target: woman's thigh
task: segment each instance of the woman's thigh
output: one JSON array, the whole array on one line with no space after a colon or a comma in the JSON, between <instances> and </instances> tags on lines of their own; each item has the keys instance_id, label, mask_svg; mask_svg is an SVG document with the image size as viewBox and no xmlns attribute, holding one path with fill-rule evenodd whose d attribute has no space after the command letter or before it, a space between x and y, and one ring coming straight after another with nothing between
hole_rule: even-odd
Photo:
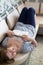
<instances>
[{"instance_id":1,"label":"woman's thigh","mask_svg":"<svg viewBox=\"0 0 43 65\"><path fill-rule=\"evenodd\" d=\"M27 9L28 8L24 7L19 17L18 21L23 23L27 22L26 21Z\"/></svg>"},{"instance_id":2,"label":"woman's thigh","mask_svg":"<svg viewBox=\"0 0 43 65\"><path fill-rule=\"evenodd\" d=\"M35 10L33 8L29 8L27 12L27 19L26 24L29 24L35 27Z\"/></svg>"}]
</instances>

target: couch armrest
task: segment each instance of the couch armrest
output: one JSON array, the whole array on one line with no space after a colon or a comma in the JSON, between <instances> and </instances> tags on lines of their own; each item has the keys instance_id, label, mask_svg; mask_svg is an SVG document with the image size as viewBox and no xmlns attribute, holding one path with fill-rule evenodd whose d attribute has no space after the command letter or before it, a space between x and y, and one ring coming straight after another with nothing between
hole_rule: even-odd
<instances>
[{"instance_id":1,"label":"couch armrest","mask_svg":"<svg viewBox=\"0 0 43 65\"><path fill-rule=\"evenodd\" d=\"M35 30L36 28L36 31L34 35L34 39L36 36L39 28L39 24L37 24Z\"/></svg>"}]
</instances>

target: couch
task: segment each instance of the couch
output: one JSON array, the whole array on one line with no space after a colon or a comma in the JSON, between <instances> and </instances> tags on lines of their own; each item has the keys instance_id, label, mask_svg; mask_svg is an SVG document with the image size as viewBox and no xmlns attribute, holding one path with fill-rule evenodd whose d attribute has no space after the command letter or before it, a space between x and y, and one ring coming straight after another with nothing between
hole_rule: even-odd
<instances>
[{"instance_id":1,"label":"couch","mask_svg":"<svg viewBox=\"0 0 43 65\"><path fill-rule=\"evenodd\" d=\"M5 36L5 34L9 29L12 30L13 30L13 28L15 25L17 21L21 11L20 11L20 10L19 6L17 11L17 9L13 9L15 10L11 13L7 15L7 22L5 19L0 21L0 43L1 43ZM21 53L17 54L17 56L15 58L15 62L10 64L5 64L8 65L28 65L30 57L30 56L32 52L28 52L30 53L20 54ZM36 25L36 29L35 27L36 33L35 31L34 38L35 38L38 31L39 25ZM22 6L21 10L22 10L22 9L24 6L24 4L22 4ZM19 13L18 11L19 9ZM4 63L3 65L5 65ZM6 12L6 14L7 14L7 13ZM0 65L1 65L1 64L0 63Z\"/></svg>"}]
</instances>

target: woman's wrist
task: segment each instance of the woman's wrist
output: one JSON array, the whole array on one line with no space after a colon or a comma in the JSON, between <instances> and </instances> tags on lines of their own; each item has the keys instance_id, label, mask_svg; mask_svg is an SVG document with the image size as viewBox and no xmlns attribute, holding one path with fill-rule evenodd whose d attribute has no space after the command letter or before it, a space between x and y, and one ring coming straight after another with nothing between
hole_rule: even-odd
<instances>
[{"instance_id":1,"label":"woman's wrist","mask_svg":"<svg viewBox=\"0 0 43 65\"><path fill-rule=\"evenodd\" d=\"M33 38L29 37L28 36L27 41L33 41Z\"/></svg>"}]
</instances>

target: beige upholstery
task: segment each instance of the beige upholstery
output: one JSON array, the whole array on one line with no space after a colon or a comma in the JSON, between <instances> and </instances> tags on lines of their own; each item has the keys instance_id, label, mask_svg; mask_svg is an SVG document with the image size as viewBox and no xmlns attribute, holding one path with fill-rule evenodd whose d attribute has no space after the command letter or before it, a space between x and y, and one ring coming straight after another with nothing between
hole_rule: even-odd
<instances>
[{"instance_id":1,"label":"beige upholstery","mask_svg":"<svg viewBox=\"0 0 43 65\"><path fill-rule=\"evenodd\" d=\"M22 3L19 7L18 5L18 12L21 13L22 9L26 6Z\"/></svg>"},{"instance_id":2,"label":"beige upholstery","mask_svg":"<svg viewBox=\"0 0 43 65\"><path fill-rule=\"evenodd\" d=\"M2 41L5 36L5 34L8 30L8 27L5 20L2 20L0 23L0 43Z\"/></svg>"},{"instance_id":3,"label":"beige upholstery","mask_svg":"<svg viewBox=\"0 0 43 65\"><path fill-rule=\"evenodd\" d=\"M27 1L26 3L25 1L25 5L27 8L32 7L35 9L36 13L40 12L39 11L39 3L37 2L31 2Z\"/></svg>"},{"instance_id":4,"label":"beige upholstery","mask_svg":"<svg viewBox=\"0 0 43 65\"><path fill-rule=\"evenodd\" d=\"M41 3L41 9L40 14L43 14L43 3Z\"/></svg>"},{"instance_id":5,"label":"beige upholstery","mask_svg":"<svg viewBox=\"0 0 43 65\"><path fill-rule=\"evenodd\" d=\"M15 8L14 11L10 14L7 16L7 22L10 29L12 29L17 21L19 16L19 14L17 10Z\"/></svg>"}]
</instances>

